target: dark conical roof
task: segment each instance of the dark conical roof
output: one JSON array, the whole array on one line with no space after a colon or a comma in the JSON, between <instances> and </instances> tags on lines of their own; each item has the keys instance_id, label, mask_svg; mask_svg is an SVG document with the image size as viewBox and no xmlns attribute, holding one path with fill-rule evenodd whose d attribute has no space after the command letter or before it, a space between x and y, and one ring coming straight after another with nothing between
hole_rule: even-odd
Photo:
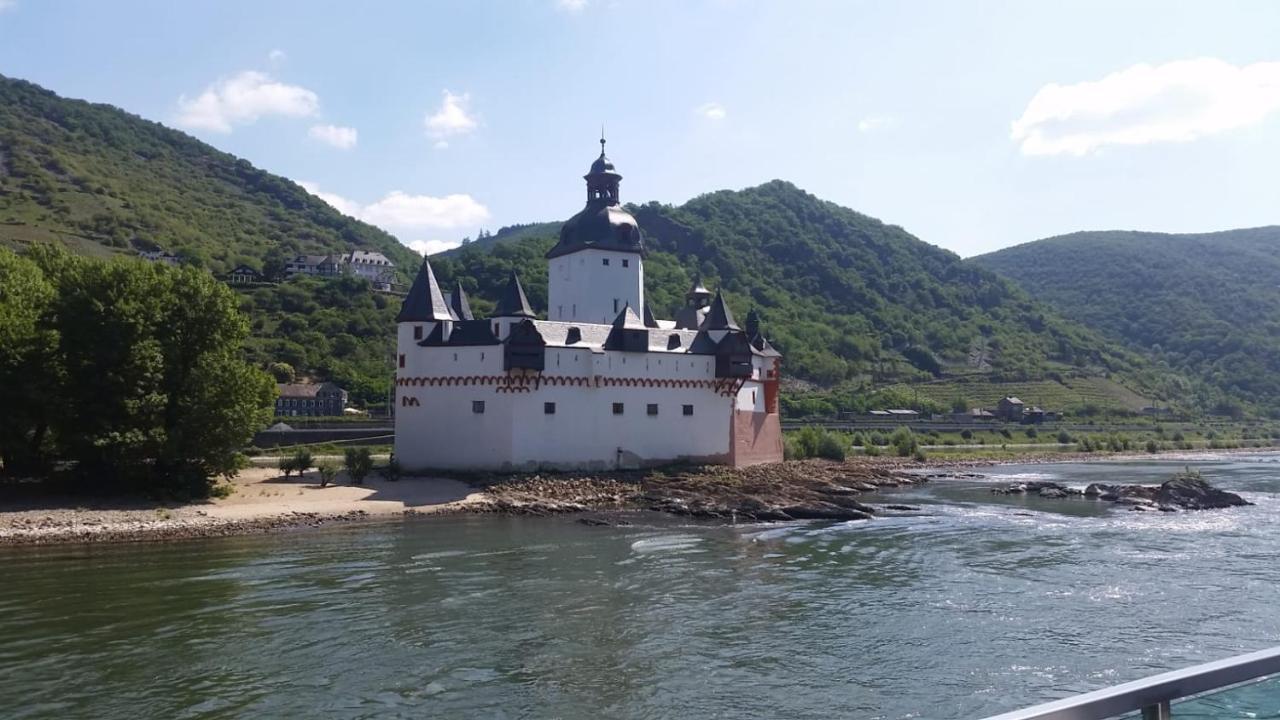
<instances>
[{"instance_id":1,"label":"dark conical roof","mask_svg":"<svg viewBox=\"0 0 1280 720\"><path fill-rule=\"evenodd\" d=\"M590 248L626 252L644 253L643 236L634 217L620 206L619 184L622 177L604 152L604 138L600 155L591 166L590 172L583 178L587 181L588 199L585 207L562 225L558 243L545 256L551 258Z\"/></svg>"},{"instance_id":2,"label":"dark conical roof","mask_svg":"<svg viewBox=\"0 0 1280 720\"><path fill-rule=\"evenodd\" d=\"M458 320L474 320L474 315L469 305L469 301L459 281L455 286L451 294L450 301L450 307L453 313Z\"/></svg>"},{"instance_id":3,"label":"dark conical roof","mask_svg":"<svg viewBox=\"0 0 1280 720\"><path fill-rule=\"evenodd\" d=\"M403 303L396 322L414 322L456 320L444 298L428 260L424 259L419 271Z\"/></svg>"},{"instance_id":4,"label":"dark conical roof","mask_svg":"<svg viewBox=\"0 0 1280 720\"><path fill-rule=\"evenodd\" d=\"M616 317L612 324L613 328L628 329L645 329L646 325L632 308L628 302Z\"/></svg>"},{"instance_id":5,"label":"dark conical roof","mask_svg":"<svg viewBox=\"0 0 1280 720\"><path fill-rule=\"evenodd\" d=\"M718 289L710 306L709 311L699 330L739 330L731 312L724 300L722 293Z\"/></svg>"},{"instance_id":6,"label":"dark conical roof","mask_svg":"<svg viewBox=\"0 0 1280 720\"><path fill-rule=\"evenodd\" d=\"M760 318L758 313L754 307L746 315L744 329L750 338L760 334Z\"/></svg>"},{"instance_id":7,"label":"dark conical roof","mask_svg":"<svg viewBox=\"0 0 1280 720\"><path fill-rule=\"evenodd\" d=\"M699 275L695 274L690 290L686 294L686 299L691 301L697 298L704 297L710 297L714 294L705 287Z\"/></svg>"},{"instance_id":8,"label":"dark conical roof","mask_svg":"<svg viewBox=\"0 0 1280 720\"><path fill-rule=\"evenodd\" d=\"M532 318L536 317L530 306L525 293L514 270L510 275L502 295L498 302L493 315L495 317L523 317Z\"/></svg>"},{"instance_id":9,"label":"dark conical roof","mask_svg":"<svg viewBox=\"0 0 1280 720\"><path fill-rule=\"evenodd\" d=\"M652 312L649 304L645 302L643 310L643 322L646 328L658 328L659 326Z\"/></svg>"}]
</instances>

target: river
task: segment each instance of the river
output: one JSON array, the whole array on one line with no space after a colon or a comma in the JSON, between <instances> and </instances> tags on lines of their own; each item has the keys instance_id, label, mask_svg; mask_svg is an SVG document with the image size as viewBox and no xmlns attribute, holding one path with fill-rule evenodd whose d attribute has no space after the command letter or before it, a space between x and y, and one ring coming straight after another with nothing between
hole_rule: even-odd
<instances>
[{"instance_id":1,"label":"river","mask_svg":"<svg viewBox=\"0 0 1280 720\"><path fill-rule=\"evenodd\" d=\"M0 553L0 712L4 718L669 718L972 718L1280 643L1280 456L1260 454L1183 462L1153 461L999 467L989 480L945 480L891 494L893 501L920 505L926 514L856 523L721 527L644 514L629 527L587 527L571 518L460 517L348 526L315 532L157 544L8 549ZM1160 482L1187 464L1199 467L1208 480L1258 503L1255 507L1177 514L1129 512L1094 501L994 496L987 490L995 479L1036 477L1080 485L1095 481Z\"/></svg>"}]
</instances>

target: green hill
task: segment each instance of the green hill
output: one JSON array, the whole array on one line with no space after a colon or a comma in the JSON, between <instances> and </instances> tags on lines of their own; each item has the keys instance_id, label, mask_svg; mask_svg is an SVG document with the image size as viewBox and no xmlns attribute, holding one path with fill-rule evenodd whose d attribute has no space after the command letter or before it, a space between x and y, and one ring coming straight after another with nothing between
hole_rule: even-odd
<instances>
[{"instance_id":1,"label":"green hill","mask_svg":"<svg viewBox=\"0 0 1280 720\"><path fill-rule=\"evenodd\" d=\"M993 273L912 237L902 229L811 196L786 182L775 181L752 189L709 193L676 208L654 203L631 207L648 237L647 294L658 316L672 317L695 273L726 291L736 313L758 308L776 345L786 353L788 411L810 415L903 404L942 409L930 393L906 393L890 387L899 384L978 389L948 401L986 398L993 383L1020 383L1064 404L1094 402L1080 379L1110 377L1147 397L1181 397L1176 377L1155 372L1135 353L1110 348L1100 336L1049 311L1031 296ZM260 269L297 253L335 252L357 247L380 250L408 270L418 258L388 234L337 212L298 186L176 131L108 106L64 99L26 82L0 78L0 244L55 242L97 256L128 255L154 247L176 252L187 262L220 273L242 262ZM361 279L349 278L330 281L304 280L237 288L254 333L245 350L256 363L288 362L300 375L339 381L364 404L384 400L392 376L394 297L373 293ZM479 313L490 309L509 270L519 270L534 306L545 310L546 266L543 254L553 242L558 222L510 226L433 260L443 281L463 278ZM1115 409L1137 405L1128 390L1115 396Z\"/></svg>"},{"instance_id":2,"label":"green hill","mask_svg":"<svg viewBox=\"0 0 1280 720\"><path fill-rule=\"evenodd\" d=\"M1239 404L1280 413L1280 226L1201 234L1168 234L1137 232L1084 232L1041 240L975 258L975 263L1003 274L1065 315L1150 354L1161 366L1202 379L1207 387L1200 402L1222 413L1240 412Z\"/></svg>"},{"instance_id":3,"label":"green hill","mask_svg":"<svg viewBox=\"0 0 1280 720\"><path fill-rule=\"evenodd\" d=\"M31 83L0 76L0 243L17 246L33 242L59 242L79 252L100 256L164 248L188 262L221 273L243 263L262 270L264 263L303 253L328 253L358 248L379 250L402 266L413 266L417 256L384 231L345 216L289 180L266 172L185 134L106 105L62 98Z\"/></svg>"},{"instance_id":4,"label":"green hill","mask_svg":"<svg viewBox=\"0 0 1280 720\"><path fill-rule=\"evenodd\" d=\"M872 405L909 404L944 409L959 397L936 404L911 393L877 392L896 383L921 383L956 377L978 384L1042 381L1055 388L1054 400L1067 397L1073 405L1092 401L1082 392L1072 393L1069 378L1114 376L1144 388L1146 397L1170 395L1176 380L1150 373L1141 357L1123 350L1111 350L1099 335L1056 316L1015 286L988 271L914 237L902 229L817 198L786 182L774 181L755 188L706 194L678 207L655 204L629 207L645 232L650 254L646 261L647 295L658 317L671 317L679 306L695 272L710 286L724 288L733 308L741 314L754 307L762 314L768 335L785 355L788 374L802 382L788 395L792 411L801 414L864 409ZM541 257L555 240L551 233L489 244L472 243L432 261L443 283L461 279L477 307L488 310L511 269L520 273L533 305L545 309L547 264ZM1128 389L1106 407L1119 410L1135 405Z\"/></svg>"}]
</instances>

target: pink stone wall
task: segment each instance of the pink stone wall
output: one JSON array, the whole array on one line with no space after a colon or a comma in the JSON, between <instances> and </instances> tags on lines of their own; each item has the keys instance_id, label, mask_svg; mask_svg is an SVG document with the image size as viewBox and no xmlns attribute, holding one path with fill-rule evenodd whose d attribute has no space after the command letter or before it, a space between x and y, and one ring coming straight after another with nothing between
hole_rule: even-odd
<instances>
[{"instance_id":1,"label":"pink stone wall","mask_svg":"<svg viewBox=\"0 0 1280 720\"><path fill-rule=\"evenodd\" d=\"M733 414L731 442L731 463L735 468L767 463L783 461L783 445L779 414L736 410Z\"/></svg>"}]
</instances>

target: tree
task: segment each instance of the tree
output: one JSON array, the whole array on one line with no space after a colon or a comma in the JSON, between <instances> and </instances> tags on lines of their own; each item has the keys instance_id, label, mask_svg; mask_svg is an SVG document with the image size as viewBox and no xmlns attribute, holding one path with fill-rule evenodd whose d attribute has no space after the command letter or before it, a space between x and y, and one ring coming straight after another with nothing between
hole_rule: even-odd
<instances>
[{"instance_id":1,"label":"tree","mask_svg":"<svg viewBox=\"0 0 1280 720\"><path fill-rule=\"evenodd\" d=\"M317 470L320 476L320 487L323 488L332 483L336 478L338 471L338 466L330 461L324 461L317 466Z\"/></svg>"},{"instance_id":2,"label":"tree","mask_svg":"<svg viewBox=\"0 0 1280 720\"><path fill-rule=\"evenodd\" d=\"M267 370L274 378L277 383L292 383L296 378L296 373L294 367L288 363L282 362L273 362L268 365Z\"/></svg>"},{"instance_id":3,"label":"tree","mask_svg":"<svg viewBox=\"0 0 1280 720\"><path fill-rule=\"evenodd\" d=\"M362 486L364 479L372 472L373 462L369 448L346 448L344 452L344 463L346 471L354 484Z\"/></svg>"},{"instance_id":4,"label":"tree","mask_svg":"<svg viewBox=\"0 0 1280 720\"><path fill-rule=\"evenodd\" d=\"M55 291L36 264L9 251L0 249L0 383L5 399L0 410L0 467L10 474L27 474L41 471L50 422L48 410L57 391L58 371L52 362L58 334L48 326L47 317Z\"/></svg>"},{"instance_id":5,"label":"tree","mask_svg":"<svg viewBox=\"0 0 1280 720\"><path fill-rule=\"evenodd\" d=\"M122 259L104 263L74 256L43 246L29 256L55 291L42 324L56 333L56 346L40 376L57 378L57 395L41 399L58 410L50 416L51 454L74 463L76 476L102 490L141 490L160 494L205 495L217 478L233 475L241 466L240 448L270 420L275 388L269 376L245 363L240 354L249 327L238 309L234 293L205 272Z\"/></svg>"},{"instance_id":6,"label":"tree","mask_svg":"<svg viewBox=\"0 0 1280 720\"><path fill-rule=\"evenodd\" d=\"M288 461L292 469L302 475L309 469L314 466L314 462L311 452L304 448L299 448Z\"/></svg>"}]
</instances>

